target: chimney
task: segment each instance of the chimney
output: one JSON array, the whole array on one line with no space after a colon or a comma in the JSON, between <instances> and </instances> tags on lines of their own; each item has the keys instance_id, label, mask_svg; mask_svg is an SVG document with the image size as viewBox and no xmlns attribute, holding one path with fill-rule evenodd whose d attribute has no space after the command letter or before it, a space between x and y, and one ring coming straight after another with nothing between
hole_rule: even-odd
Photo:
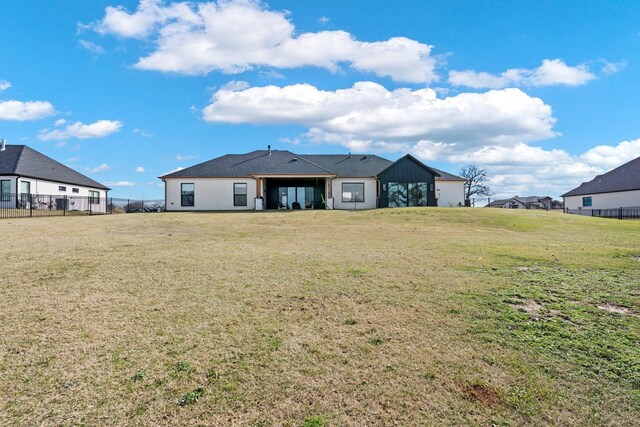
<instances>
[{"instance_id":1,"label":"chimney","mask_svg":"<svg viewBox=\"0 0 640 427\"><path fill-rule=\"evenodd\" d=\"M268 145L268 154L271 155L271 145Z\"/></svg>"},{"instance_id":2,"label":"chimney","mask_svg":"<svg viewBox=\"0 0 640 427\"><path fill-rule=\"evenodd\" d=\"M3 137L3 139L0 139L0 151L5 151L6 149L6 141Z\"/></svg>"}]
</instances>

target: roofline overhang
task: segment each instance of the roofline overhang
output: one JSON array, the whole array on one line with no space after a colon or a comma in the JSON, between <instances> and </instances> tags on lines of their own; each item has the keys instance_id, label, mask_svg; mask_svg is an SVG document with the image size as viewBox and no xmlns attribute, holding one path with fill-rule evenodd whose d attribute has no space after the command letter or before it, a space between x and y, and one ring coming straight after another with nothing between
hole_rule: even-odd
<instances>
[{"instance_id":1,"label":"roofline overhang","mask_svg":"<svg viewBox=\"0 0 640 427\"><path fill-rule=\"evenodd\" d=\"M616 190L602 191L588 192L576 194L572 194L566 193L560 196L561 197L586 196L596 194L616 193L634 191L640 191L640 188L631 188L633 189Z\"/></svg>"},{"instance_id":2,"label":"roofline overhang","mask_svg":"<svg viewBox=\"0 0 640 427\"><path fill-rule=\"evenodd\" d=\"M164 181L167 179L251 179L255 177L251 176L174 176L164 175L157 178Z\"/></svg>"},{"instance_id":3,"label":"roofline overhang","mask_svg":"<svg viewBox=\"0 0 640 427\"><path fill-rule=\"evenodd\" d=\"M290 178L294 177L309 178L336 178L338 174L255 174L250 176L253 178Z\"/></svg>"}]
</instances>

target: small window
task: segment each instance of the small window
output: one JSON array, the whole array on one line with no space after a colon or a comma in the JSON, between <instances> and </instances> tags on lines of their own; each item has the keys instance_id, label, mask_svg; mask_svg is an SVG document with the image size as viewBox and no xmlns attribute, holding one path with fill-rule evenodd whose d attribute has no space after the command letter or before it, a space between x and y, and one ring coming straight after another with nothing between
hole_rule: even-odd
<instances>
[{"instance_id":1,"label":"small window","mask_svg":"<svg viewBox=\"0 0 640 427\"><path fill-rule=\"evenodd\" d=\"M66 186L59 186L59 191L62 192L66 192Z\"/></svg>"},{"instance_id":2,"label":"small window","mask_svg":"<svg viewBox=\"0 0 640 427\"><path fill-rule=\"evenodd\" d=\"M22 194L29 194L31 193L30 188L30 182L28 181L21 181L20 184L20 189Z\"/></svg>"},{"instance_id":3,"label":"small window","mask_svg":"<svg viewBox=\"0 0 640 427\"><path fill-rule=\"evenodd\" d=\"M97 191L91 191L90 189L89 194L89 203L92 204L99 204L100 202L99 192Z\"/></svg>"},{"instance_id":4,"label":"small window","mask_svg":"<svg viewBox=\"0 0 640 427\"><path fill-rule=\"evenodd\" d=\"M342 202L364 202L364 183L342 183Z\"/></svg>"},{"instance_id":5,"label":"small window","mask_svg":"<svg viewBox=\"0 0 640 427\"><path fill-rule=\"evenodd\" d=\"M583 203L583 207L591 207L592 205L592 197L590 196L588 197L583 197L582 199Z\"/></svg>"},{"instance_id":6,"label":"small window","mask_svg":"<svg viewBox=\"0 0 640 427\"><path fill-rule=\"evenodd\" d=\"M234 206L247 206L247 183L234 183Z\"/></svg>"},{"instance_id":7,"label":"small window","mask_svg":"<svg viewBox=\"0 0 640 427\"><path fill-rule=\"evenodd\" d=\"M79 193L79 188L72 188L72 193Z\"/></svg>"},{"instance_id":8,"label":"small window","mask_svg":"<svg viewBox=\"0 0 640 427\"><path fill-rule=\"evenodd\" d=\"M10 201L11 199L11 181L9 180L1 180L0 183L0 200L3 201Z\"/></svg>"},{"instance_id":9,"label":"small window","mask_svg":"<svg viewBox=\"0 0 640 427\"><path fill-rule=\"evenodd\" d=\"M191 207L194 206L194 201L195 185L192 183L182 183L181 186L181 206Z\"/></svg>"}]
</instances>

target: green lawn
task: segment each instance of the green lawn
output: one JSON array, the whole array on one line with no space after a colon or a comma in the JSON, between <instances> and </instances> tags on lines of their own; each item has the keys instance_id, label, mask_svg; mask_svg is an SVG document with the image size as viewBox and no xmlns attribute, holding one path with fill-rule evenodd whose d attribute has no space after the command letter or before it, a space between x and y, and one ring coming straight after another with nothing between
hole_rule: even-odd
<instances>
[{"instance_id":1,"label":"green lawn","mask_svg":"<svg viewBox=\"0 0 640 427\"><path fill-rule=\"evenodd\" d=\"M175 213L1 220L3 271L0 284L0 425L242 425L255 426L472 425L636 425L640 414L640 223L531 211L417 208L355 212L327 211L229 213Z\"/></svg>"}]
</instances>

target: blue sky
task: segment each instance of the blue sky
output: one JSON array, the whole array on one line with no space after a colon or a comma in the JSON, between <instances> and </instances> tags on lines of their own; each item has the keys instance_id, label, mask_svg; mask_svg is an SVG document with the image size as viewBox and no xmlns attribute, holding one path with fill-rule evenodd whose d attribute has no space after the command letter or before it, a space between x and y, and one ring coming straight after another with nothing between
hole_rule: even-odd
<instances>
[{"instance_id":1,"label":"blue sky","mask_svg":"<svg viewBox=\"0 0 640 427\"><path fill-rule=\"evenodd\" d=\"M409 152L431 165L456 174L464 164L475 163L487 169L495 196L541 194L554 196L640 155L640 9L636 2L562 1L513 2L491 1L240 1L194 2L68 0L64 1L4 0L0 4L2 35L0 42L0 135L13 144L26 144L112 187L113 197L163 197L159 175L222 155L272 147L302 153L372 152L393 160Z\"/></svg>"}]
</instances>

